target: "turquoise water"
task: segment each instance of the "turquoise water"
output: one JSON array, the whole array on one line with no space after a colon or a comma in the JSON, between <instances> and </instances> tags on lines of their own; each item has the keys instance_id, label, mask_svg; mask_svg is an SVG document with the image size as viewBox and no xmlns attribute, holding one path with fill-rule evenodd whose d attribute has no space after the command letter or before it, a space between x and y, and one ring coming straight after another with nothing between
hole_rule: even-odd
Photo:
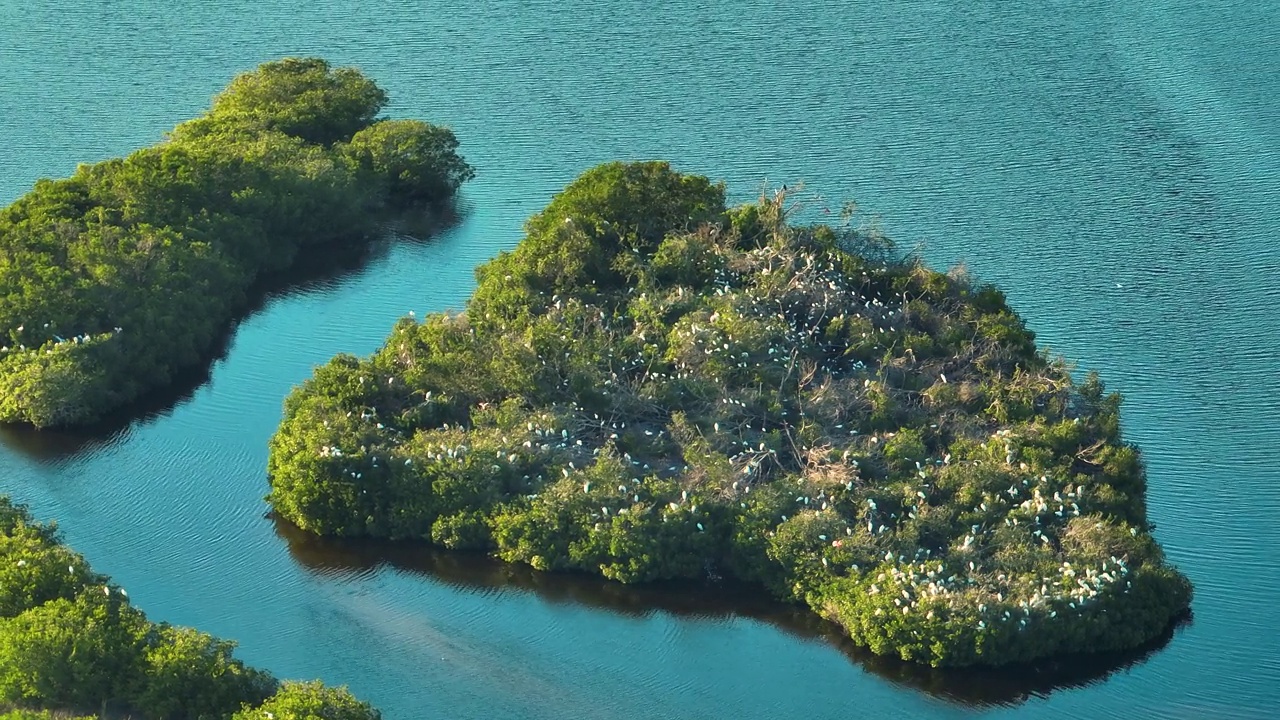
<instances>
[{"instance_id":1,"label":"turquoise water","mask_svg":"<svg viewBox=\"0 0 1280 720\"><path fill-rule=\"evenodd\" d=\"M0 204L20 196L35 180L151 143L176 122L201 111L233 74L285 54L316 54L364 69L393 95L392 114L451 124L480 175L464 192L462 220L429 242L393 241L363 268L272 297L237 330L207 378L140 421L94 436L0 434L0 490L61 521L66 538L99 569L113 575L154 618L195 626L240 641L243 658L283 675L346 683L395 720L412 718L933 717L1269 717L1280 704L1280 575L1271 561L1280 545L1280 309L1280 7L1271 3L1067 0L1055 2L671 3L491 0L485 3L258 2L0 2ZM519 240L521 222L582 170L604 160L657 157L727 181L736 199L749 200L764 182L803 182L833 203L852 198L887 232L941 267L961 260L978 276L1000 283L1047 347L1079 361L1126 395L1126 433L1144 448L1150 468L1150 512L1169 555L1197 584L1194 620L1152 651L1083 669L956 677L869 660L804 615L736 598L734 589L629 589L593 580L531 574L469 556L337 547L297 539L265 517L265 449L287 390L338 351L370 353L401 314L459 308L473 285L472 267Z\"/></svg>"}]
</instances>

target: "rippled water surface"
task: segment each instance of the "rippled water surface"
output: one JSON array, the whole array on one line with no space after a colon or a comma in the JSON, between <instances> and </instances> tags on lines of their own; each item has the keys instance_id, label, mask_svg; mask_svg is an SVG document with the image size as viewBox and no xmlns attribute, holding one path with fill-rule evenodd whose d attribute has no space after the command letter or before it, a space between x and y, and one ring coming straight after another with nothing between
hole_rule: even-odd
<instances>
[{"instance_id":1,"label":"rippled water surface","mask_svg":"<svg viewBox=\"0 0 1280 720\"><path fill-rule=\"evenodd\" d=\"M427 242L392 240L357 270L272 296L230 338L225 356L145 419L91 436L0 433L0 490L59 520L68 540L154 616L240 640L243 658L283 675L346 683L395 720L428 717L493 718L1137 717L1269 717L1280 704L1280 522L1280 102L1280 4L1231 0L1122 0L719 3L555 0L396 3L310 2L0 1L0 204L16 199L37 179L155 142L174 123L198 113L234 74L285 54L316 54L364 69L392 94L390 113L451 124L480 175L465 189L461 221ZM806 614L740 598L735 588L627 588L597 580L541 575L465 555L318 544L264 519L266 445L288 389L336 352L371 353L400 314L460 307L473 285L473 266L519 241L521 222L581 171L602 161L656 157L726 180L736 200L751 199L763 182L803 182L835 201L853 198L899 241L918 243L935 266L963 260L976 275L1000 283L1044 344L1094 370L1127 396L1126 433L1144 448L1150 467L1150 511L1169 556L1197 583L1194 620L1155 647L1096 666L1047 667L1020 673L937 674L863 656Z\"/></svg>"}]
</instances>

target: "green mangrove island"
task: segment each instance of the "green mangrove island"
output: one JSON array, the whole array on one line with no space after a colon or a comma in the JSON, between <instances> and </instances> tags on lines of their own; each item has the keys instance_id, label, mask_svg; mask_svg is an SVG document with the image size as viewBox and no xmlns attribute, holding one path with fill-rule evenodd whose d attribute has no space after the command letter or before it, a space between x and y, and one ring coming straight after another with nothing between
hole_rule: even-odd
<instances>
[{"instance_id":1,"label":"green mangrove island","mask_svg":"<svg viewBox=\"0 0 1280 720\"><path fill-rule=\"evenodd\" d=\"M473 171L457 153L457 140L450 130L414 120L378 119L387 94L355 69L334 69L321 59L284 59L235 78L204 115L176 126L163 142L121 158L79 167L69 179L38 181L30 192L0 212L0 420L43 427L86 424L170 382L177 372L208 360L218 338L248 306L248 293L263 277L289 269L301 252L324 252L337 244L366 243L389 213L402 213L448 202Z\"/></svg>"},{"instance_id":2,"label":"green mangrove island","mask_svg":"<svg viewBox=\"0 0 1280 720\"><path fill-rule=\"evenodd\" d=\"M1064 362L1037 350L1031 333L995 287L974 282L961 269L939 274L896 252L881 235L849 225L801 225L785 192L728 209L722 185L652 162L606 165L587 171L527 222L524 241L477 270L478 284L463 313L402 319L373 357L337 356L287 397L283 423L271 442L269 500L279 515L313 534L425 540L446 547L480 549L539 569L584 571L631 583L726 573L807 605L873 651L936 666L996 665L1137 646L1159 635L1190 606L1191 583L1165 562L1146 518L1144 465L1137 448L1122 441L1118 395L1106 393L1096 375L1076 383Z\"/></svg>"},{"instance_id":3,"label":"green mangrove island","mask_svg":"<svg viewBox=\"0 0 1280 720\"><path fill-rule=\"evenodd\" d=\"M232 655L236 644L189 628L153 622L131 605L126 591L92 570L83 557L60 542L55 526L35 522L25 508L0 495L0 714L0 720L46 720L72 717L74 713L100 713L102 718L131 717L152 720L262 720L379 720L380 714L342 688L328 688L317 682L279 682L267 672L247 667Z\"/></svg>"}]
</instances>

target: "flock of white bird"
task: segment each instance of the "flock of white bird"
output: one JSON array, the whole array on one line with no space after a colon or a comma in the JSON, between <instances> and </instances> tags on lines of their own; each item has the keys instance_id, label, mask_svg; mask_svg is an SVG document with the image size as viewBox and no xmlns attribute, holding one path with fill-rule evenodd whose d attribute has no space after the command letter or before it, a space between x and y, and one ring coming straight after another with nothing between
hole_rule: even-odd
<instances>
[{"instance_id":1,"label":"flock of white bird","mask_svg":"<svg viewBox=\"0 0 1280 720\"><path fill-rule=\"evenodd\" d=\"M865 390L892 390L847 351L852 344L876 354L907 330L907 296L882 297L874 288L885 285L877 270L855 278L845 274L835 253L765 247L741 252L715 272L704 292L706 303L689 302L685 287L627 293L630 299L617 314L574 298L551 295L544 313L564 320L567 339L583 339L582 318L591 319L603 337L602 393L607 396L624 386L644 400L658 397L661 383L713 376L724 388L697 428L736 470L731 487L696 490L704 503L736 503L747 509L753 487L777 474L804 487L801 467L786 468L767 438L772 431L794 432L801 414L791 398L772 417L763 410L768 398L760 380L792 376L798 358L814 359L827 378L860 377ZM894 608L905 615L919 611L929 619L962 611L977 615L979 630L1002 622L1024 627L1038 619L1085 611L1112 592L1127 592L1131 584L1125 559L1113 557L1094 566L1077 566L1064 559L1056 573L1011 575L991 560L996 529L1020 528L1059 558L1058 537L1068 523L1085 513L1086 488L1034 473L1017 459L1016 437L1001 429L991 440L1005 445L1005 472L1025 476L1002 491L986 491L971 513L983 520L966 528L951 546L906 557L888 550L864 571L858 564L839 568L825 548L814 555L830 573L863 578L867 594L894 593ZM578 429L571 432L562 416L540 415L522 430L487 428L472 444L493 453L489 472L559 465L560 478L522 475L534 501L554 482L569 483L602 502L585 510L598 527L610 517L638 512L661 512L663 521L680 518L705 533L707 517L686 489L676 498L650 494L643 477L685 478L690 469L683 460L657 454L624 457L636 475L592 493L592 482L576 479L627 426L626 421L581 410L571 392L566 357L540 357L542 366L562 369L558 387ZM884 548L894 548L898 530L929 512L937 478L953 463L949 454L916 462L914 495L898 504L903 512L881 511L867 489L854 483L797 494L792 522L807 514L834 513L847 524L845 539L816 535L815 546L839 549L856 534ZM463 462L475 450L464 441L439 442L439 435L466 429L447 426L421 430L413 441L387 433L384 468L402 463L426 478L434 465ZM847 444L841 462L858 469L857 455L871 453L894 433L859 435L858 428L835 422L822 442ZM627 311L636 303L685 313L667 327L641 324ZM362 481L370 451L363 447L356 464L339 470L351 480ZM321 458L347 458L339 447L321 446ZM642 432L659 442L667 431L654 426ZM847 334L825 335L833 322ZM375 420L377 411L364 410L360 419ZM949 383L941 371L936 382Z\"/></svg>"},{"instance_id":2,"label":"flock of white bird","mask_svg":"<svg viewBox=\"0 0 1280 720\"><path fill-rule=\"evenodd\" d=\"M44 323L43 328L44 339L32 338L33 342L40 341L29 347L25 342L19 342L14 346L4 345L0 347L0 353L12 353L44 350L46 354L53 354L58 348L72 346L86 345L107 340L123 332L122 328L116 327L109 331L96 334L82 333L65 338L55 333L47 332L52 323ZM17 326L12 334L21 337L26 330L25 324Z\"/></svg>"},{"instance_id":3,"label":"flock of white bird","mask_svg":"<svg viewBox=\"0 0 1280 720\"><path fill-rule=\"evenodd\" d=\"M19 558L14 565L18 568L34 567L24 558ZM100 587L105 596L110 597L113 593L112 587L108 585L104 585ZM128 594L124 588L118 587L114 589L115 593L126 599L128 598ZM77 570L74 565L67 565L67 573L70 575L77 575ZM87 585L86 587L92 587Z\"/></svg>"}]
</instances>

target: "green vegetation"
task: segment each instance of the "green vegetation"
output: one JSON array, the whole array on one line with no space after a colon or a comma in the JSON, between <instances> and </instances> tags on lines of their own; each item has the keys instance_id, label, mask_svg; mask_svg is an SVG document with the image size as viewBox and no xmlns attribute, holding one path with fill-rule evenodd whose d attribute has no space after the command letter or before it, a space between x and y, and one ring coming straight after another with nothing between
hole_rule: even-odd
<instances>
[{"instance_id":1,"label":"green vegetation","mask_svg":"<svg viewBox=\"0 0 1280 720\"><path fill-rule=\"evenodd\" d=\"M0 678L0 711L9 710L0 720L74 720L75 712L163 720L272 717L261 712L270 710L277 720L375 720L381 716L342 688L327 688L317 683L279 683L269 673L249 668L232 656L235 644L192 629L149 621L143 612L131 606L125 591L92 571L82 557L59 542L55 527L35 523L25 509L0 496Z\"/></svg>"},{"instance_id":2,"label":"green vegetation","mask_svg":"<svg viewBox=\"0 0 1280 720\"><path fill-rule=\"evenodd\" d=\"M48 710L13 710L0 716L0 720L93 720L93 716L83 715L74 715L67 712L51 712Z\"/></svg>"},{"instance_id":3,"label":"green vegetation","mask_svg":"<svg viewBox=\"0 0 1280 720\"><path fill-rule=\"evenodd\" d=\"M479 283L463 314L400 320L382 349L367 359L337 356L286 399L284 421L271 443L269 499L279 514L307 531L328 535L426 539L448 548L478 548L540 569L586 571L631 583L725 571L809 606L875 652L938 666L997 665L1062 654L1127 649L1159 635L1191 602L1190 582L1165 563L1145 517L1145 469L1137 449L1121 441L1118 395L1107 395L1096 376L1075 384L1064 364L1036 352L1034 338L997 289L895 257L890 242L855 228L791 224L784 194L726 209L723 188L660 163L608 164L585 173L528 222L525 241L477 270Z\"/></svg>"},{"instance_id":4,"label":"green vegetation","mask_svg":"<svg viewBox=\"0 0 1280 720\"><path fill-rule=\"evenodd\" d=\"M246 707L234 715L232 720L260 720L264 718L274 718L278 720L378 720L381 716L368 705L359 701L343 688L328 688L317 682L303 683L286 682L258 708Z\"/></svg>"},{"instance_id":5,"label":"green vegetation","mask_svg":"<svg viewBox=\"0 0 1280 720\"><path fill-rule=\"evenodd\" d=\"M332 69L320 59L286 59L237 77L202 116L177 126L164 142L122 158L79 167L69 179L38 181L30 192L0 212L0 421L29 423L38 427L87 424L169 382L177 371L205 362L218 337L247 306L247 291L267 275L288 269L302 250L323 252L339 243L366 243L382 217L448 201L473 171L456 153L457 141L449 130L414 120L376 120L388 97L355 69Z\"/></svg>"}]
</instances>

